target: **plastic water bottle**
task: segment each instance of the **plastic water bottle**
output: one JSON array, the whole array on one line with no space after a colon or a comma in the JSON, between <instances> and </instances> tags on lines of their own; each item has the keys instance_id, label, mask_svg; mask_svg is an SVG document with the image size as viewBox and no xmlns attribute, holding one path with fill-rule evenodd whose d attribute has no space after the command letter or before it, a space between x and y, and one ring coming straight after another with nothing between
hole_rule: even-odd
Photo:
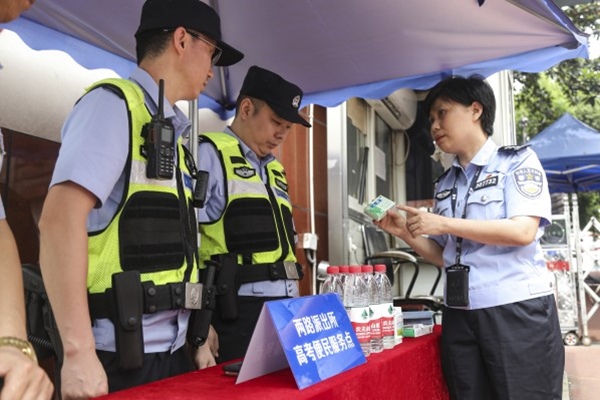
<instances>
[{"instance_id":1,"label":"plastic water bottle","mask_svg":"<svg viewBox=\"0 0 600 400\"><path fill-rule=\"evenodd\" d=\"M380 300L379 307L381 315L381 326L383 337L383 349L392 349L395 345L395 341L394 310L391 283L386 274L386 265L375 265L375 273L374 277L380 296Z\"/></svg>"},{"instance_id":2,"label":"plastic water bottle","mask_svg":"<svg viewBox=\"0 0 600 400\"><path fill-rule=\"evenodd\" d=\"M395 335L394 340L395 338L395 345L401 344L403 340L403 315L401 307L394 307L394 320L395 332L394 330Z\"/></svg>"},{"instance_id":3,"label":"plastic water bottle","mask_svg":"<svg viewBox=\"0 0 600 400\"><path fill-rule=\"evenodd\" d=\"M383 337L381 328L380 301L380 297L379 290L376 284L373 273L373 266L369 265L362 266L362 273L369 289L369 305L370 319L371 353L378 353L383 351Z\"/></svg>"},{"instance_id":4,"label":"plastic water bottle","mask_svg":"<svg viewBox=\"0 0 600 400\"><path fill-rule=\"evenodd\" d=\"M348 280L349 274L349 266L339 266L339 281L343 291L346 285L346 281Z\"/></svg>"},{"instance_id":5,"label":"plastic water bottle","mask_svg":"<svg viewBox=\"0 0 600 400\"><path fill-rule=\"evenodd\" d=\"M370 331L369 308L369 292L365 281L361 275L361 266L352 266L350 269L350 274L346 283L344 294L344 304L348 313L350 320L364 355L369 357L370 353Z\"/></svg>"},{"instance_id":6,"label":"plastic water bottle","mask_svg":"<svg viewBox=\"0 0 600 400\"><path fill-rule=\"evenodd\" d=\"M340 296L340 300L341 300L343 304L343 289L341 285L339 273L339 267L335 266L327 266L327 277L323 284L322 289L322 294L329 293L336 293Z\"/></svg>"}]
</instances>

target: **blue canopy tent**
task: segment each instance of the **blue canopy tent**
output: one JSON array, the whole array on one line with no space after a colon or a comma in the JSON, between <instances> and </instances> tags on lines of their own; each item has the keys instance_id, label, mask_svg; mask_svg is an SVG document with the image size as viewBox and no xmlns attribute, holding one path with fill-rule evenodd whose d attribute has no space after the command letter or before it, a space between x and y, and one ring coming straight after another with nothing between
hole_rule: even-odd
<instances>
[{"instance_id":1,"label":"blue canopy tent","mask_svg":"<svg viewBox=\"0 0 600 400\"><path fill-rule=\"evenodd\" d=\"M565 193L600 190L600 132L578 120L567 112L528 142L537 154L547 175L550 192Z\"/></svg>"},{"instance_id":2,"label":"blue canopy tent","mask_svg":"<svg viewBox=\"0 0 600 400\"><path fill-rule=\"evenodd\" d=\"M587 56L587 36L581 33L551 0L377 0L299 0L289 1L271 0L229 1L207 0L222 16L224 39L247 54L243 62L228 68L219 68L199 100L199 107L211 108L225 118L232 116L231 110L248 67L255 64L271 69L300 85L306 93L303 103L336 106L350 97L382 98L400 88L427 89L446 75L479 73L485 76L507 69L534 72L544 70L565 59ZM126 78L134 67L135 52L134 33L137 27L143 0L40 0L20 18L3 26L14 31L32 48L38 50L54 49L66 52L87 69L109 68Z\"/></svg>"}]
</instances>

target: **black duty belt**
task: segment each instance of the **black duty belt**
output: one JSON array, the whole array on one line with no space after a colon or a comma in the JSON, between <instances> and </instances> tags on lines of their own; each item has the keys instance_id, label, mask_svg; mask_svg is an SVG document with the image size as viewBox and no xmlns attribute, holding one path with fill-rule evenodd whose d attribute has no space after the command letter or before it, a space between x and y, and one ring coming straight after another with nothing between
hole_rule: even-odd
<instances>
[{"instance_id":1,"label":"black duty belt","mask_svg":"<svg viewBox=\"0 0 600 400\"><path fill-rule=\"evenodd\" d=\"M289 261L282 262L259 264L244 265L239 268L239 283L242 284L270 280L272 281L285 279L294 280L299 280L303 278L302 266L297 263Z\"/></svg>"},{"instance_id":2,"label":"black duty belt","mask_svg":"<svg viewBox=\"0 0 600 400\"><path fill-rule=\"evenodd\" d=\"M173 283L156 286L152 281L142 282L144 306L144 314L152 314L162 311L182 309L201 309L202 285L189 283ZM112 289L107 289L104 293L90 294L88 296L90 314L93 319L112 318L114 309Z\"/></svg>"}]
</instances>

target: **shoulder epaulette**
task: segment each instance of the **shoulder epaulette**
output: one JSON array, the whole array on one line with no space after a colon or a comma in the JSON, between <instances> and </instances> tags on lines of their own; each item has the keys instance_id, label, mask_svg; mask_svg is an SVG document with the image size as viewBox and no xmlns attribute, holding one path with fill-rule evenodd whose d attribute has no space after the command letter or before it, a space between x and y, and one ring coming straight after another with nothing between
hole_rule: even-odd
<instances>
[{"instance_id":1,"label":"shoulder epaulette","mask_svg":"<svg viewBox=\"0 0 600 400\"><path fill-rule=\"evenodd\" d=\"M498 152L501 153L506 153L510 154L511 153L517 153L522 150L530 146L530 144L525 144L521 145L510 145L499 147Z\"/></svg>"},{"instance_id":2,"label":"shoulder epaulette","mask_svg":"<svg viewBox=\"0 0 600 400\"><path fill-rule=\"evenodd\" d=\"M436 184L450 172L453 168L454 167L450 167L436 179L435 179L433 183Z\"/></svg>"}]
</instances>

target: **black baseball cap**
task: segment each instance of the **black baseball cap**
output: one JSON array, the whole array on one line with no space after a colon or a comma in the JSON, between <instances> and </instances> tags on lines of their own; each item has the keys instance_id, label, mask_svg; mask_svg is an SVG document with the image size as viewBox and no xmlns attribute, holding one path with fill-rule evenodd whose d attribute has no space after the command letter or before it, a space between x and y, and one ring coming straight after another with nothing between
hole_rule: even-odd
<instances>
[{"instance_id":1,"label":"black baseball cap","mask_svg":"<svg viewBox=\"0 0 600 400\"><path fill-rule=\"evenodd\" d=\"M298 114L299 108L303 95L303 91L296 85L284 79L275 73L257 66L252 66L248 71L239 94L244 95L265 101L273 110L278 116L290 122L301 124L306 127L312 127L303 117Z\"/></svg>"},{"instance_id":2,"label":"black baseball cap","mask_svg":"<svg viewBox=\"0 0 600 400\"><path fill-rule=\"evenodd\" d=\"M240 61L244 56L244 54L221 40L220 18L213 8L199 0L147 0L144 4L142 10L140 24L135 34L136 38L143 33L154 30L163 29L175 29L181 26L203 34L216 41L216 45L222 49L222 53L219 59L215 65L220 66L230 66Z\"/></svg>"}]
</instances>

